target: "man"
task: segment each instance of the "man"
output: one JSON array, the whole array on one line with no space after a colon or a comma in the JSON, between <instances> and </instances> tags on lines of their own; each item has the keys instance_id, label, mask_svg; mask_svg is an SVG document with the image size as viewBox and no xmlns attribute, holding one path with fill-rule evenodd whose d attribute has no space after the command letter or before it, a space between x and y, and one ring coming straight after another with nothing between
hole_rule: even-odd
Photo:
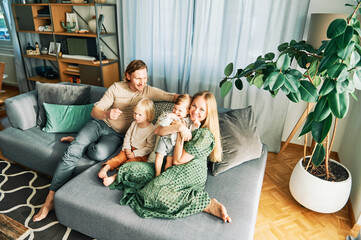
<instances>
[{"instance_id":1,"label":"man","mask_svg":"<svg viewBox=\"0 0 361 240\"><path fill-rule=\"evenodd\" d=\"M88 148L87 151L88 156L98 161L104 160L118 148L121 143L125 133L133 120L133 108L141 98L147 98L153 101L175 101L177 94L168 93L162 90L147 85L148 76L146 64L140 60L133 60L127 67L124 76L124 81L114 83L105 93L101 99L97 102L92 110L91 115L95 119L91 121L80 131L75 139L67 149L64 154L55 171L46 201L37 214L33 217L33 221L39 221L45 218L49 212L54 209L54 198L55 192L69 180L75 168L78 161L82 156L85 149Z\"/></svg>"}]
</instances>

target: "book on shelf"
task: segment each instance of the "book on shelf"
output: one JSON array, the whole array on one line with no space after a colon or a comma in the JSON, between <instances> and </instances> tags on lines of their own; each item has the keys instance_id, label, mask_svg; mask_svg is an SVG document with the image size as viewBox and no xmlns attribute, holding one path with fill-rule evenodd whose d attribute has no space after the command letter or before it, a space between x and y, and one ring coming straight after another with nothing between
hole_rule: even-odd
<instances>
[{"instance_id":1,"label":"book on shelf","mask_svg":"<svg viewBox=\"0 0 361 240\"><path fill-rule=\"evenodd\" d=\"M67 67L67 71L75 72L79 72L79 66L77 65L73 65L69 64Z\"/></svg>"}]
</instances>

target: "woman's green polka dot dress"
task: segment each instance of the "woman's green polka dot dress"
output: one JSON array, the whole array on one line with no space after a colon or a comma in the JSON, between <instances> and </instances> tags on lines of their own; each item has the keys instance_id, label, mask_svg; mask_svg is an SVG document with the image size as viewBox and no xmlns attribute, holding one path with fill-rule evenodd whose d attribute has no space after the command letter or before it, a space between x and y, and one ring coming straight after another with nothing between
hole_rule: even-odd
<instances>
[{"instance_id":1,"label":"woman's green polka dot dress","mask_svg":"<svg viewBox=\"0 0 361 240\"><path fill-rule=\"evenodd\" d=\"M124 190L124 195L120 202L123 205L127 204L132 207L137 214L144 218L154 218L154 217L175 219L185 217L202 211L210 202L210 198L204 190L207 174L207 158L212 151L215 144L213 135L209 129L205 128L201 128L192 132L192 139L188 142L186 142L184 148L186 152L194 156L192 160L185 164L170 167L155 179L154 163L133 162L127 163L120 167L118 173L116 180L110 187L112 189Z\"/></svg>"}]
</instances>

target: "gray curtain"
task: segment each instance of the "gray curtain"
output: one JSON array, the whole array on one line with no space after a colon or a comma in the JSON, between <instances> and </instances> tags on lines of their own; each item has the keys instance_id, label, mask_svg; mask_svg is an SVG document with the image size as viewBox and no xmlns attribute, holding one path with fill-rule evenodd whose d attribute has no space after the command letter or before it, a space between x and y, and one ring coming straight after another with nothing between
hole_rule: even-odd
<instances>
[{"instance_id":1,"label":"gray curtain","mask_svg":"<svg viewBox=\"0 0 361 240\"><path fill-rule=\"evenodd\" d=\"M272 51L276 51L279 44L292 39L301 40L308 10L309 0L218 0L214 1L190 0L179 1L175 0L122 0L118 5L118 25L120 36L120 56L123 70L132 59L142 59L148 64L150 79L149 84L168 91L180 93L185 92L192 94L201 90L209 90L214 93L220 107L242 108L250 105L254 106L258 130L263 142L267 144L271 152L279 152L284 122L288 105L288 100L282 93L274 99L269 93L250 85L244 80L244 88L241 92L235 89L225 98L220 97L219 83L223 76L224 67L230 62L234 62L237 68L245 68L249 63L254 62L259 55Z\"/></svg>"},{"instance_id":2,"label":"gray curtain","mask_svg":"<svg viewBox=\"0 0 361 240\"><path fill-rule=\"evenodd\" d=\"M33 89L34 84L31 82L28 83L26 77L24 66L26 66L26 70L30 76L35 75L35 64L34 66L35 61L30 61L30 59L26 59L26 64L24 65L22 57L22 52L21 48L25 49L26 45L21 47L19 44L19 40L23 44L27 44L28 42L33 44L36 42L40 42L39 39L38 34L26 33L19 33L19 38L16 31L16 27L12 10L11 3L23 3L23 1L18 1L2 0L0 2L5 12L5 16L9 26L9 31L13 43L15 62L17 81L20 92L26 92Z\"/></svg>"}]
</instances>

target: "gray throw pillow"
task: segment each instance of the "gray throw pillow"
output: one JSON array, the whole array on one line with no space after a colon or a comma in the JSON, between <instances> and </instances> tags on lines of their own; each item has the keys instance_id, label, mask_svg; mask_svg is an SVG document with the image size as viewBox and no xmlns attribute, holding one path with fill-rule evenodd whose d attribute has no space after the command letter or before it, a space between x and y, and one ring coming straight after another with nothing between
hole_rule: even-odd
<instances>
[{"instance_id":1,"label":"gray throw pillow","mask_svg":"<svg viewBox=\"0 0 361 240\"><path fill-rule=\"evenodd\" d=\"M155 117L153 121L153 124L156 124L159 116L164 112L167 112L172 111L174 103L173 102L169 102L164 101L160 102L154 102L155 113Z\"/></svg>"},{"instance_id":2,"label":"gray throw pillow","mask_svg":"<svg viewBox=\"0 0 361 240\"><path fill-rule=\"evenodd\" d=\"M90 95L90 91L91 87L88 85L72 85L58 84L44 83L36 82L36 87L38 94L38 107L39 107L37 119L37 125L41 128L45 127L46 121L46 115L43 103L55 104L66 105L84 105L89 103Z\"/></svg>"},{"instance_id":3,"label":"gray throw pillow","mask_svg":"<svg viewBox=\"0 0 361 240\"><path fill-rule=\"evenodd\" d=\"M214 176L240 164L253 159L259 158L262 153L262 144L258 134L255 122L253 110L251 106L243 109L237 109L224 113L219 114L219 119L221 138L223 153L223 157L221 162L215 163L212 164L212 173Z\"/></svg>"}]
</instances>

